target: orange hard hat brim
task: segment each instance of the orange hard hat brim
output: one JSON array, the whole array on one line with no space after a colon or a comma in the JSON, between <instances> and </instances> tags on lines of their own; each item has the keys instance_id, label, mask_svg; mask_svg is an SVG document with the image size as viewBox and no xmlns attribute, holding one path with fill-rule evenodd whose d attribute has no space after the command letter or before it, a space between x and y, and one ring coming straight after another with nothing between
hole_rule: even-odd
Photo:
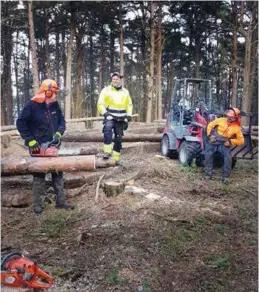
<instances>
[{"instance_id":1,"label":"orange hard hat brim","mask_svg":"<svg viewBox=\"0 0 259 292\"><path fill-rule=\"evenodd\" d=\"M45 97L46 99L45 94L45 92L39 91L41 92L36 93L35 96L30 100L37 102L37 103L41 103L45 102Z\"/></svg>"}]
</instances>

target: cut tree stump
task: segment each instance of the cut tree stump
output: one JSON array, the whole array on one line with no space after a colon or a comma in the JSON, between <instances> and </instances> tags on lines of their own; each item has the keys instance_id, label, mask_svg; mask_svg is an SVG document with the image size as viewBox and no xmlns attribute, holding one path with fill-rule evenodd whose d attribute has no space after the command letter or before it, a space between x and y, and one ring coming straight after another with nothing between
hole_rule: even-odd
<instances>
[{"instance_id":1,"label":"cut tree stump","mask_svg":"<svg viewBox=\"0 0 259 292\"><path fill-rule=\"evenodd\" d=\"M108 198L109 197L113 196L114 197L122 193L123 193L124 189L124 184L122 183L117 182L113 181L106 181L105 183L104 181L103 188L104 192Z\"/></svg>"},{"instance_id":2,"label":"cut tree stump","mask_svg":"<svg viewBox=\"0 0 259 292\"><path fill-rule=\"evenodd\" d=\"M11 137L10 135L1 133L1 146L4 148L8 148L10 146L11 142Z\"/></svg>"}]
</instances>

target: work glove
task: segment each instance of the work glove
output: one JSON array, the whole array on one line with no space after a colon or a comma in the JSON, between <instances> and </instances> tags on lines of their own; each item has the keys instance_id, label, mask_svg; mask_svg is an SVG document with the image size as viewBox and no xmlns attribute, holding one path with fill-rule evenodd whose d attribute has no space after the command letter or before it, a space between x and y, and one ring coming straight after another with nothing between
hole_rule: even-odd
<instances>
[{"instance_id":1,"label":"work glove","mask_svg":"<svg viewBox=\"0 0 259 292\"><path fill-rule=\"evenodd\" d=\"M230 147L231 145L230 141L226 141L224 144L225 147Z\"/></svg>"},{"instance_id":2,"label":"work glove","mask_svg":"<svg viewBox=\"0 0 259 292\"><path fill-rule=\"evenodd\" d=\"M209 138L210 143L215 143L216 141L216 137L213 135L212 134Z\"/></svg>"},{"instance_id":3,"label":"work glove","mask_svg":"<svg viewBox=\"0 0 259 292\"><path fill-rule=\"evenodd\" d=\"M58 147L60 145L61 141L61 133L60 132L56 132L53 136L53 144L57 145Z\"/></svg>"},{"instance_id":4,"label":"work glove","mask_svg":"<svg viewBox=\"0 0 259 292\"><path fill-rule=\"evenodd\" d=\"M126 116L124 120L124 122L128 123L129 122L133 119L132 118L131 116Z\"/></svg>"},{"instance_id":5,"label":"work glove","mask_svg":"<svg viewBox=\"0 0 259 292\"><path fill-rule=\"evenodd\" d=\"M105 117L103 118L107 120L111 120L114 118L107 112L105 112L103 116Z\"/></svg>"},{"instance_id":6,"label":"work glove","mask_svg":"<svg viewBox=\"0 0 259 292\"><path fill-rule=\"evenodd\" d=\"M35 140L31 140L28 144L30 152L33 154L38 154L40 151L40 144Z\"/></svg>"}]
</instances>

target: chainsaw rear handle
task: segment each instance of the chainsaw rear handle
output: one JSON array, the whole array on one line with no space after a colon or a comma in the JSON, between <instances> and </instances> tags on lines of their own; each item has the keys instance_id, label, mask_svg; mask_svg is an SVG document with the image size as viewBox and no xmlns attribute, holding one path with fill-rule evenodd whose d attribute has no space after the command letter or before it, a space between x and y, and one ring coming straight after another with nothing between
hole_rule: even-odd
<instances>
[{"instance_id":1,"label":"chainsaw rear handle","mask_svg":"<svg viewBox=\"0 0 259 292\"><path fill-rule=\"evenodd\" d=\"M4 266L4 265L10 258L14 256L18 256L23 257L23 254L20 252L12 252L4 256L1 260L1 270L6 270Z\"/></svg>"}]
</instances>

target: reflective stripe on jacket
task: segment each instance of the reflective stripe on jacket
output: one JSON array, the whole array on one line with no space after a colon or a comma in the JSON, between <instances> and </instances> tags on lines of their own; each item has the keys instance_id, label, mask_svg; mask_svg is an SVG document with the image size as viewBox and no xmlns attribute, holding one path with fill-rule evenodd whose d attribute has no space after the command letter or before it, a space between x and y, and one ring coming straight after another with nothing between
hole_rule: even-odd
<instances>
[{"instance_id":1,"label":"reflective stripe on jacket","mask_svg":"<svg viewBox=\"0 0 259 292\"><path fill-rule=\"evenodd\" d=\"M207 135L210 135L212 130L216 127L217 127L217 131L218 135L225 137L229 139L232 146L243 145L244 143L244 139L240 126L235 123L229 123L227 120L227 118L219 118L209 123L207 127Z\"/></svg>"},{"instance_id":2,"label":"reflective stripe on jacket","mask_svg":"<svg viewBox=\"0 0 259 292\"><path fill-rule=\"evenodd\" d=\"M127 89L122 87L122 89L118 90L117 90L112 86L111 85L106 87L101 91L98 101L97 106L98 112L102 115L107 111L113 115L114 116L120 117L125 116L125 115L132 116L132 113L133 107L131 98Z\"/></svg>"}]
</instances>

